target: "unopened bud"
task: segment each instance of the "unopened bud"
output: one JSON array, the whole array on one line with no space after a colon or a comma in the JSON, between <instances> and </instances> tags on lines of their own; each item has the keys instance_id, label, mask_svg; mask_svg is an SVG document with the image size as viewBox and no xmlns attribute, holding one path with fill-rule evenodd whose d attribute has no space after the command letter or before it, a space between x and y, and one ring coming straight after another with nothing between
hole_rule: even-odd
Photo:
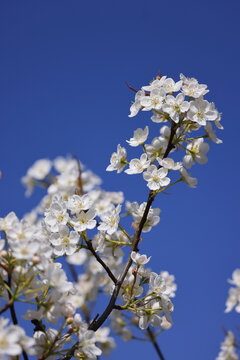
<instances>
[{"instance_id":1,"label":"unopened bud","mask_svg":"<svg viewBox=\"0 0 240 360\"><path fill-rule=\"evenodd\" d=\"M3 257L6 257L8 254L6 250L1 250L0 254L2 258Z\"/></svg>"},{"instance_id":2,"label":"unopened bud","mask_svg":"<svg viewBox=\"0 0 240 360\"><path fill-rule=\"evenodd\" d=\"M35 264L35 265L40 263L41 259L40 259L39 255L34 255L32 259L33 264Z\"/></svg>"},{"instance_id":3,"label":"unopened bud","mask_svg":"<svg viewBox=\"0 0 240 360\"><path fill-rule=\"evenodd\" d=\"M136 276L137 272L137 270L135 269L132 270L132 275L135 276Z\"/></svg>"},{"instance_id":4,"label":"unopened bud","mask_svg":"<svg viewBox=\"0 0 240 360\"><path fill-rule=\"evenodd\" d=\"M69 317L66 319L66 323L69 324L73 323L74 320L73 317Z\"/></svg>"}]
</instances>

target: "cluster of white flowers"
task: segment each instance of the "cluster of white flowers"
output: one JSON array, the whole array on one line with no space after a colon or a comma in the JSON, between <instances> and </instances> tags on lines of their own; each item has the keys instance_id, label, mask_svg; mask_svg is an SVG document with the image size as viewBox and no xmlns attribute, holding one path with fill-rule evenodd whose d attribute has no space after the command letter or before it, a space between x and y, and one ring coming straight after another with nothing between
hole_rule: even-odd
<instances>
[{"instance_id":1,"label":"cluster of white flowers","mask_svg":"<svg viewBox=\"0 0 240 360\"><path fill-rule=\"evenodd\" d=\"M229 331L226 336L224 342L221 343L221 350L216 360L238 360L239 358L236 352L235 340L234 335L231 331Z\"/></svg>"},{"instance_id":2,"label":"cluster of white flowers","mask_svg":"<svg viewBox=\"0 0 240 360\"><path fill-rule=\"evenodd\" d=\"M225 312L227 313L231 311L235 308L236 312L240 314L240 269L235 269L232 275L232 279L228 280L228 282L234 286L229 289L229 295L226 302L226 307ZM221 345L221 350L216 360L238 360L239 358L236 352L237 347L236 344L236 340L234 335L232 331L228 331L225 338L224 342Z\"/></svg>"},{"instance_id":3,"label":"cluster of white flowers","mask_svg":"<svg viewBox=\"0 0 240 360\"><path fill-rule=\"evenodd\" d=\"M140 91L136 91L135 100L130 109L130 117L135 116L140 110L153 112L151 120L156 123L164 123L168 122L170 126L164 125L160 130L160 137L154 137L150 144L146 143L149 136L149 127L147 126L143 129L139 128L134 131L133 137L127 140L128 144L133 147L142 146L144 152L137 158L132 159L128 162L126 149L118 145L117 152L112 154L107 171L114 171L121 172L127 164L130 166L125 172L130 175L143 173L143 178L147 181L147 185L150 190L158 191L162 188L168 187L171 181L168 173L172 170L178 170L180 173L180 179L185 182L191 187L195 187L197 183L197 179L190 176L186 169L190 169L196 161L201 164L205 164L208 160L206 154L209 149L209 144L203 141L206 140L213 141L218 144L223 142L217 138L212 126L213 123L218 129L224 129L220 123L221 115L216 109L214 103L210 103L204 99L204 95L208 93L207 85L199 84L197 80L193 78L187 78L181 74L180 81L176 82L172 79L165 76L158 77L147 86L143 86ZM173 159L167 156L180 149L187 151L182 160L175 163ZM189 134L193 131L199 130L203 126L205 133L199 136L190 136Z\"/></svg>"},{"instance_id":4,"label":"cluster of white flowers","mask_svg":"<svg viewBox=\"0 0 240 360\"><path fill-rule=\"evenodd\" d=\"M37 207L20 220L13 211L0 220L0 227L3 237L0 241L0 296L2 300L0 315L10 308L13 315L15 302L25 302L26 310L22 317L35 325L32 338L26 336L24 330L17 325L17 320L13 319L14 324L7 328L7 319L1 318L0 324L0 356L15 356L28 353L34 355L42 360L68 356L69 352L77 358L94 360L101 354L107 355L116 345L110 334L110 327L100 327L106 319L100 318L101 322L99 326L94 325L99 322L90 311L102 293L111 298L110 303L112 307L109 313L113 331L127 341L134 337L134 331L131 327L145 331L149 326L160 329L154 336L172 326L172 313L174 308L171 300L177 288L174 276L163 270L158 274L146 267L151 258L140 254L138 248L142 233L148 232L160 222L160 209L151 207L154 196L177 182L184 181L191 187L196 187L197 180L191 177L187 171L196 162L201 164L206 163L209 146L204 139L217 143L221 142L216 136L210 122L221 128L220 115L213 104L203 99L207 86L198 84L197 79L189 79L181 75L178 82L166 77L159 77L136 93L136 98L130 110L130 117L135 116L140 110L153 112L151 120L156 123L170 123L160 128L160 136L154 137L151 143L146 144L149 134L149 127L138 128L127 142L132 147L142 147L143 151L139 158L134 158L128 163L126 149L118 145L117 152L112 154L107 171L116 170L119 174L128 164L127 174L142 174L150 191L148 201L140 204L127 201L125 205L126 212L122 213L124 197L122 192L107 192L100 187L101 179L82 165L77 159L59 157L54 160L42 159L35 162L22 179L29 196L37 185L46 189L46 194ZM172 155L178 148L187 152L181 161L173 160ZM190 133L201 128L204 125L205 135L190 138ZM180 173L180 177L174 181L169 176L173 173ZM121 218L130 217L128 225L122 225ZM125 253L129 256L125 264ZM124 310L128 311L127 317Z\"/></svg>"}]
</instances>

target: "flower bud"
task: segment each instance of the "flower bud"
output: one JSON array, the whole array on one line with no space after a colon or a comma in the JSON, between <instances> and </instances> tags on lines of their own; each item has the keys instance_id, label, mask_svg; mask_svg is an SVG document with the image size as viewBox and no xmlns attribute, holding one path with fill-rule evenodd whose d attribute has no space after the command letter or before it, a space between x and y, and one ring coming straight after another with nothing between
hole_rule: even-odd
<instances>
[{"instance_id":1,"label":"flower bud","mask_svg":"<svg viewBox=\"0 0 240 360\"><path fill-rule=\"evenodd\" d=\"M32 259L32 261L34 265L39 264L41 260L39 256L40 255L34 255Z\"/></svg>"},{"instance_id":2,"label":"flower bud","mask_svg":"<svg viewBox=\"0 0 240 360\"><path fill-rule=\"evenodd\" d=\"M69 317L66 319L66 323L69 324L70 324L74 321L73 317Z\"/></svg>"}]
</instances>

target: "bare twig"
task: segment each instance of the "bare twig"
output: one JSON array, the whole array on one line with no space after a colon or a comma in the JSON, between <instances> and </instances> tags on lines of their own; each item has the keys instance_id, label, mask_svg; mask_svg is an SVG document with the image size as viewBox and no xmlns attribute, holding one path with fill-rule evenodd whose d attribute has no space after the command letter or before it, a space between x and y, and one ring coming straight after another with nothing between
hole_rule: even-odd
<instances>
[{"instance_id":1,"label":"bare twig","mask_svg":"<svg viewBox=\"0 0 240 360\"><path fill-rule=\"evenodd\" d=\"M153 343L155 349L158 355L161 360L165 360L160 348L156 341L156 340L152 331L148 326L147 330L146 330L152 343Z\"/></svg>"},{"instance_id":2,"label":"bare twig","mask_svg":"<svg viewBox=\"0 0 240 360\"><path fill-rule=\"evenodd\" d=\"M103 267L111 279L114 283L115 284L117 283L117 279L116 278L110 269L106 264L99 256L94 249L92 245L92 243L89 239L85 239L88 248L96 259Z\"/></svg>"}]
</instances>

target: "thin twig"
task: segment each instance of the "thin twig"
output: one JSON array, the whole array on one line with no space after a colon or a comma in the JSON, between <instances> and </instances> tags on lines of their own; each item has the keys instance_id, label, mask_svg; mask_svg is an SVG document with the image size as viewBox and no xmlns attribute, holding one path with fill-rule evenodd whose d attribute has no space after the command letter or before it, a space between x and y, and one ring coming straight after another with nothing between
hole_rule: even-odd
<instances>
[{"instance_id":1,"label":"thin twig","mask_svg":"<svg viewBox=\"0 0 240 360\"><path fill-rule=\"evenodd\" d=\"M159 356L159 357L161 360L165 360L160 348L156 341L156 340L152 331L149 327L148 327L146 331L147 331L148 334L150 339L153 344L156 351Z\"/></svg>"},{"instance_id":2,"label":"thin twig","mask_svg":"<svg viewBox=\"0 0 240 360\"><path fill-rule=\"evenodd\" d=\"M7 289L8 293L9 299L10 300L8 301L12 303L9 306L10 311L12 320L14 325L18 325L18 322L14 305L14 301L13 301L10 293ZM10 289L11 287L11 273L9 270L8 275L8 285ZM28 360L28 358L27 354L23 348L22 353L22 354L25 360Z\"/></svg>"},{"instance_id":3,"label":"thin twig","mask_svg":"<svg viewBox=\"0 0 240 360\"><path fill-rule=\"evenodd\" d=\"M115 284L117 283L117 279L116 278L110 269L106 264L99 256L94 249L90 240L85 238L86 243L88 248L96 259L103 267L111 279L114 283Z\"/></svg>"},{"instance_id":4,"label":"thin twig","mask_svg":"<svg viewBox=\"0 0 240 360\"><path fill-rule=\"evenodd\" d=\"M9 300L0 310L0 314L4 313L9 307L10 309L10 307L12 304L12 300Z\"/></svg>"}]
</instances>

